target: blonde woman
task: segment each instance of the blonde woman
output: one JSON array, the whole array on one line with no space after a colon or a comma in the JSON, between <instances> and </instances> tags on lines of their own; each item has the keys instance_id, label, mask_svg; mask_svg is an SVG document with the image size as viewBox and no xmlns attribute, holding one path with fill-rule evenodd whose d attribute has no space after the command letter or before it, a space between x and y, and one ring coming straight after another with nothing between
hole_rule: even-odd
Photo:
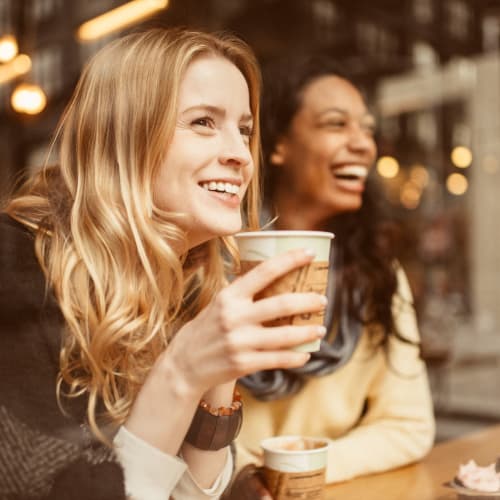
<instances>
[{"instance_id":1,"label":"blonde woman","mask_svg":"<svg viewBox=\"0 0 500 500\"><path fill-rule=\"evenodd\" d=\"M241 425L241 403L234 388L236 378L262 369L302 367L309 355L289 350L292 346L324 335L322 327L262 327L264 321L288 314L321 310L326 299L316 294L291 294L254 301L253 296L278 276L311 260L310 251L297 251L264 263L230 284L224 282L225 264L234 253L230 235L242 229L242 212L249 228L257 227L258 169L259 72L253 55L242 42L232 38L182 30L154 30L121 38L98 53L85 69L57 132L61 163L56 167L47 167L11 199L0 219L0 446L0 498L101 499L218 498L230 481L233 460L229 448Z\"/></svg>"}]
</instances>

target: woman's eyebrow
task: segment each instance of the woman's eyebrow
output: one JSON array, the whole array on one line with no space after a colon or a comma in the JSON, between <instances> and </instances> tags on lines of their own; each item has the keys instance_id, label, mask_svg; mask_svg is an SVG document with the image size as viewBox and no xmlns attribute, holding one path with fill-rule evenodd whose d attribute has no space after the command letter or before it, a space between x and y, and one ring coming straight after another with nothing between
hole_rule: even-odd
<instances>
[{"instance_id":1,"label":"woman's eyebrow","mask_svg":"<svg viewBox=\"0 0 500 500\"><path fill-rule=\"evenodd\" d=\"M345 115L349 114L348 110L337 107L330 107L328 108L323 110L319 112L317 116L321 117L330 113L337 113ZM375 115L371 112L367 110L360 118L363 119L368 119L376 121Z\"/></svg>"},{"instance_id":2,"label":"woman's eyebrow","mask_svg":"<svg viewBox=\"0 0 500 500\"><path fill-rule=\"evenodd\" d=\"M328 114L334 112L344 114L348 114L347 110L337 107L333 106L335 107L331 107L324 109L318 113L318 117L320 117L326 114Z\"/></svg>"},{"instance_id":3,"label":"woman's eyebrow","mask_svg":"<svg viewBox=\"0 0 500 500\"><path fill-rule=\"evenodd\" d=\"M372 113L368 111L361 117L364 120L370 120L374 122L375 124L377 121L377 120L376 116Z\"/></svg>"},{"instance_id":4,"label":"woman's eyebrow","mask_svg":"<svg viewBox=\"0 0 500 500\"><path fill-rule=\"evenodd\" d=\"M225 115L225 111L224 109L217 106L206 104L201 103L189 107L181 111L182 114L189 113L195 111L202 111L210 113L216 115L223 116Z\"/></svg>"},{"instance_id":5,"label":"woman's eyebrow","mask_svg":"<svg viewBox=\"0 0 500 500\"><path fill-rule=\"evenodd\" d=\"M226 109L213 105L200 103L189 107L181 111L181 114L186 114L190 113L194 111L202 111L216 116L223 117L226 115ZM249 123L249 122L253 123L253 117L251 113L244 113L239 120L242 122Z\"/></svg>"},{"instance_id":6,"label":"woman's eyebrow","mask_svg":"<svg viewBox=\"0 0 500 500\"><path fill-rule=\"evenodd\" d=\"M252 125L253 123L253 116L250 114L243 114L240 119L240 122Z\"/></svg>"}]
</instances>

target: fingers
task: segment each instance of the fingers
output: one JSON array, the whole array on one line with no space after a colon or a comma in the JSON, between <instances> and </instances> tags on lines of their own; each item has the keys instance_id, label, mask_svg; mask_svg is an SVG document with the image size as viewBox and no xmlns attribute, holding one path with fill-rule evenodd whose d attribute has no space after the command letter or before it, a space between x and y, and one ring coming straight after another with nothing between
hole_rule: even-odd
<instances>
[{"instance_id":1,"label":"fingers","mask_svg":"<svg viewBox=\"0 0 500 500\"><path fill-rule=\"evenodd\" d=\"M257 494L257 498L260 500L272 500L272 497L269 491L265 486L260 474L253 474L249 479L249 489Z\"/></svg>"},{"instance_id":2,"label":"fingers","mask_svg":"<svg viewBox=\"0 0 500 500\"><path fill-rule=\"evenodd\" d=\"M261 500L273 500L273 498L269 490L267 489L263 473L263 468L262 466L257 468L255 476L257 479L259 484L255 486L255 488L259 493L261 496Z\"/></svg>"},{"instance_id":3,"label":"fingers","mask_svg":"<svg viewBox=\"0 0 500 500\"><path fill-rule=\"evenodd\" d=\"M232 293L247 296L253 296L269 285L278 278L294 269L305 265L311 262L314 258L314 253L307 249L300 249L290 251L280 255L275 256L264 261L248 272L234 281L230 286Z\"/></svg>"},{"instance_id":4,"label":"fingers","mask_svg":"<svg viewBox=\"0 0 500 500\"><path fill-rule=\"evenodd\" d=\"M278 350L274 351L267 351L247 353L242 364L245 366L244 375L263 370L280 369L289 369L301 367L310 359L310 354L296 351L286 350Z\"/></svg>"},{"instance_id":5,"label":"fingers","mask_svg":"<svg viewBox=\"0 0 500 500\"><path fill-rule=\"evenodd\" d=\"M231 488L231 491L229 497L224 497L225 500L273 500L271 495L265 486L258 468L254 464L250 464L245 466L236 477Z\"/></svg>"},{"instance_id":6,"label":"fingers","mask_svg":"<svg viewBox=\"0 0 500 500\"><path fill-rule=\"evenodd\" d=\"M285 325L287 326L269 327L263 327L256 331L242 333L242 338L240 341L240 345L248 349L252 349L256 351L266 351L281 349L289 349L305 343L311 342L323 338L326 333L326 328L321 325Z\"/></svg>"},{"instance_id":7,"label":"fingers","mask_svg":"<svg viewBox=\"0 0 500 500\"><path fill-rule=\"evenodd\" d=\"M252 315L252 320L256 322L261 323L283 317L308 313L319 312L325 309L327 302L327 298L323 295L309 292L307 293L289 293L281 294L255 301L253 305L247 312Z\"/></svg>"},{"instance_id":8,"label":"fingers","mask_svg":"<svg viewBox=\"0 0 500 500\"><path fill-rule=\"evenodd\" d=\"M226 337L224 342L225 346L224 365L234 379L259 371L275 369L289 369L303 366L311 358L308 353L292 350L300 345L316 341L324 336L327 329L319 325L287 325L275 327L266 327L260 326L241 329Z\"/></svg>"}]
</instances>

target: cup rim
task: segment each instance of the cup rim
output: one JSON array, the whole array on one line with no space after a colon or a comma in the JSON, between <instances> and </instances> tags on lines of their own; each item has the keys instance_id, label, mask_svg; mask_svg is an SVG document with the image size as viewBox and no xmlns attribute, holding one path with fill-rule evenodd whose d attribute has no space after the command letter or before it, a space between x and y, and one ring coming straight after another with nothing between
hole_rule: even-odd
<instances>
[{"instance_id":1,"label":"cup rim","mask_svg":"<svg viewBox=\"0 0 500 500\"><path fill-rule=\"evenodd\" d=\"M253 238L265 236L273 237L277 238L286 237L312 237L327 238L332 239L336 236L331 232L322 231L302 230L262 230L260 231L246 231L237 233L233 236L236 238Z\"/></svg>"},{"instance_id":2,"label":"cup rim","mask_svg":"<svg viewBox=\"0 0 500 500\"><path fill-rule=\"evenodd\" d=\"M323 452L330 447L330 441L326 438L317 437L294 435L281 435L279 436L272 436L261 440L260 445L263 450L266 451L277 454L289 455L290 454L312 454L320 452ZM316 442L320 442L324 443L324 446L307 450L283 450L277 449L273 447L271 448L267 443L272 440L276 440L279 439L283 439L285 442L299 439L310 440Z\"/></svg>"}]
</instances>

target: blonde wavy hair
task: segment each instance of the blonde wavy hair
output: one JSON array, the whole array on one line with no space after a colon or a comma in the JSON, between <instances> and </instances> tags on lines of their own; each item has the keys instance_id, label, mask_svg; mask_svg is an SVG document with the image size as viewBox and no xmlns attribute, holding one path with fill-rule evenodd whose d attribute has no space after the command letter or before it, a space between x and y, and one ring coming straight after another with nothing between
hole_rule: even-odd
<instances>
[{"instance_id":1,"label":"blonde wavy hair","mask_svg":"<svg viewBox=\"0 0 500 500\"><path fill-rule=\"evenodd\" d=\"M252 51L240 40L227 34L210 34L188 30L159 28L126 36L103 48L85 68L57 129L54 142L59 144L60 162L58 166L45 166L39 174L29 179L9 204L6 212L36 232L35 249L49 286L55 295L67 325L64 334L57 394L71 397L88 396L87 418L95 434L101 436L102 417L116 423L124 422L138 391L154 362L182 323L195 316L225 283L225 264L236 257L234 243L230 237L218 238L188 251L185 236L179 225L181 214L163 212L154 204L153 183L165 156L175 128L179 88L186 69L195 58L206 55L226 58L241 71L249 87L251 110L255 126L250 142L255 171L242 207L246 228L258 228L259 190L259 118L260 72ZM179 248L186 249L179 260Z\"/></svg>"}]
</instances>

